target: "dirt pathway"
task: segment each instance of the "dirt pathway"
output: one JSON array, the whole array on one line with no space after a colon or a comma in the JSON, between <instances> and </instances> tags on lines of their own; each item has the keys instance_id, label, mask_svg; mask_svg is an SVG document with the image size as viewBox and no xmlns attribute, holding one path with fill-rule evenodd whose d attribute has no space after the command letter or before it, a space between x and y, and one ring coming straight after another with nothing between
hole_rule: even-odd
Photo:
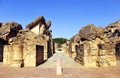
<instances>
[{"instance_id":1,"label":"dirt pathway","mask_svg":"<svg viewBox=\"0 0 120 78\"><path fill-rule=\"evenodd\" d=\"M64 52L56 52L55 54L44 63L38 67L47 68L55 68L56 66L56 61L57 57L61 57L62 59L62 67L65 68L76 68L83 67L78 63L76 62L71 58L64 54Z\"/></svg>"}]
</instances>

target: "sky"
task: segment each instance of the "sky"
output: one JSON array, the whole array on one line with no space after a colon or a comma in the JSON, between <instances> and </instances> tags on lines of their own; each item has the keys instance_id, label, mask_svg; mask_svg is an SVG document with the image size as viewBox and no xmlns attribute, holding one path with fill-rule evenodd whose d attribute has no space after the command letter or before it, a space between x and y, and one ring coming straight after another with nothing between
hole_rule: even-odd
<instances>
[{"instance_id":1,"label":"sky","mask_svg":"<svg viewBox=\"0 0 120 78\"><path fill-rule=\"evenodd\" d=\"M80 29L85 26L89 24L93 24L98 27L100 27L98 26L104 27L113 22L115 22L118 20L120 20L120 0L0 0L0 22L5 22L14 21L19 23L22 24L23 28L25 28L27 24L28 24L40 16L44 16L46 20L46 21L51 20L52 22L51 28L50 29L52 30L52 34L53 38L61 37L69 39L70 38L79 32Z\"/></svg>"}]
</instances>

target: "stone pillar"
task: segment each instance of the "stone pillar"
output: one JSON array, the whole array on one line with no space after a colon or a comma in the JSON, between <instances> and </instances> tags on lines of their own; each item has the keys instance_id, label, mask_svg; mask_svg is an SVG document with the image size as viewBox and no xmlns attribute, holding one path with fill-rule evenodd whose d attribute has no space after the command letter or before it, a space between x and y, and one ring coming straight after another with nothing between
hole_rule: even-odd
<instances>
[{"instance_id":1,"label":"stone pillar","mask_svg":"<svg viewBox=\"0 0 120 78\"><path fill-rule=\"evenodd\" d=\"M27 45L29 44L25 45L24 46L23 51L24 57L23 55L24 61L24 67L35 67L36 65L36 46L32 44Z\"/></svg>"},{"instance_id":2,"label":"stone pillar","mask_svg":"<svg viewBox=\"0 0 120 78\"><path fill-rule=\"evenodd\" d=\"M57 57L57 61L56 72L57 75L61 75L62 73L62 58L61 57Z\"/></svg>"},{"instance_id":3,"label":"stone pillar","mask_svg":"<svg viewBox=\"0 0 120 78\"><path fill-rule=\"evenodd\" d=\"M4 49L3 56L4 60L3 58L3 64L5 65L9 65L11 62L11 58L12 60L11 56L11 52L10 54L11 48L11 46L9 45L4 45Z\"/></svg>"},{"instance_id":4,"label":"stone pillar","mask_svg":"<svg viewBox=\"0 0 120 78\"><path fill-rule=\"evenodd\" d=\"M23 65L23 45L19 44L14 44L16 45L10 45L12 46L13 54L13 56L11 53L13 60L11 63L11 66L14 67L23 67L24 63Z\"/></svg>"},{"instance_id":5,"label":"stone pillar","mask_svg":"<svg viewBox=\"0 0 120 78\"><path fill-rule=\"evenodd\" d=\"M48 41L45 41L44 44L44 60L47 60L48 58Z\"/></svg>"}]
</instances>

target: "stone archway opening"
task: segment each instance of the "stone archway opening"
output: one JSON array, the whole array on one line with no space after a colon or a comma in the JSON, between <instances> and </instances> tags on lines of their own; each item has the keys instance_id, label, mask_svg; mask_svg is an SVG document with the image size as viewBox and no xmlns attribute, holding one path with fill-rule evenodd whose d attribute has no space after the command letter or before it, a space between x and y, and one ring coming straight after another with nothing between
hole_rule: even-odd
<instances>
[{"instance_id":1,"label":"stone archway opening","mask_svg":"<svg viewBox=\"0 0 120 78\"><path fill-rule=\"evenodd\" d=\"M3 62L3 51L4 45L2 43L0 46L0 62Z\"/></svg>"},{"instance_id":2,"label":"stone archway opening","mask_svg":"<svg viewBox=\"0 0 120 78\"><path fill-rule=\"evenodd\" d=\"M120 60L120 42L118 42L115 46L115 50L116 60Z\"/></svg>"}]
</instances>

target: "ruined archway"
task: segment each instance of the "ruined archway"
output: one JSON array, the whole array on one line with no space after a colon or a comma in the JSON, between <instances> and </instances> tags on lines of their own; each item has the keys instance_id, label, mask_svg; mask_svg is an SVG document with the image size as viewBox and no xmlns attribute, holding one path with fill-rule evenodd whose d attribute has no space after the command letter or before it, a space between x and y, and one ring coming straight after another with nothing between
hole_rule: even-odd
<instances>
[{"instance_id":1,"label":"ruined archway","mask_svg":"<svg viewBox=\"0 0 120 78\"><path fill-rule=\"evenodd\" d=\"M4 45L2 44L0 44L0 62L3 62L3 49Z\"/></svg>"},{"instance_id":2,"label":"ruined archway","mask_svg":"<svg viewBox=\"0 0 120 78\"><path fill-rule=\"evenodd\" d=\"M120 42L118 42L115 46L115 50L116 60L120 60Z\"/></svg>"}]
</instances>

